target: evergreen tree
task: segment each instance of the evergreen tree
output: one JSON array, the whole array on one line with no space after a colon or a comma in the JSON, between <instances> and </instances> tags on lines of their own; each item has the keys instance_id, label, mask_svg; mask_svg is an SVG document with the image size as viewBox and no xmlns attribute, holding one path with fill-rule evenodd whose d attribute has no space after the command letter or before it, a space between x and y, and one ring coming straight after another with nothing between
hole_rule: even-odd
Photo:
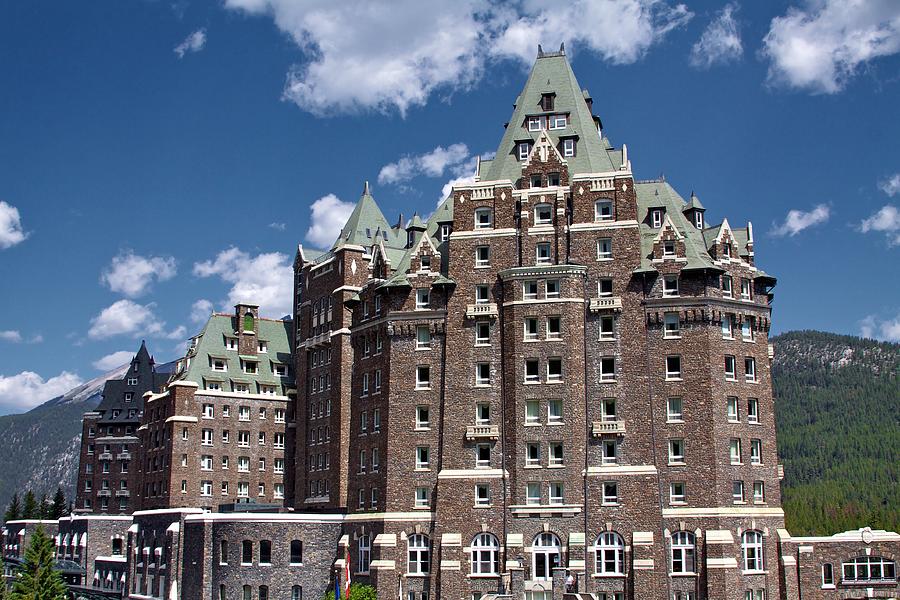
<instances>
[{"instance_id":1,"label":"evergreen tree","mask_svg":"<svg viewBox=\"0 0 900 600\"><path fill-rule=\"evenodd\" d=\"M39 518L39 507L33 492L29 489L24 496L23 508L22 511L21 518L26 519L34 519Z\"/></svg>"},{"instance_id":2,"label":"evergreen tree","mask_svg":"<svg viewBox=\"0 0 900 600\"><path fill-rule=\"evenodd\" d=\"M8 600L9 596L9 591L7 587L6 580L5 576L2 575L5 573L5 567L2 555L0 552L0 600Z\"/></svg>"},{"instance_id":3,"label":"evergreen tree","mask_svg":"<svg viewBox=\"0 0 900 600\"><path fill-rule=\"evenodd\" d=\"M59 572L54 569L54 546L50 537L44 532L43 528L39 526L32 534L29 545L25 552L23 564L19 568L12 590L9 596L10 600L65 600L67 596L67 588Z\"/></svg>"},{"instance_id":4,"label":"evergreen tree","mask_svg":"<svg viewBox=\"0 0 900 600\"><path fill-rule=\"evenodd\" d=\"M41 519L50 519L50 504L47 497L45 492L41 497L38 510L40 520Z\"/></svg>"},{"instance_id":5,"label":"evergreen tree","mask_svg":"<svg viewBox=\"0 0 900 600\"><path fill-rule=\"evenodd\" d=\"M14 493L10 503L4 515L4 522L6 522L19 519L21 516L21 507L18 495L18 493Z\"/></svg>"},{"instance_id":6,"label":"evergreen tree","mask_svg":"<svg viewBox=\"0 0 900 600\"><path fill-rule=\"evenodd\" d=\"M50 519L55 520L68 515L67 505L63 490L59 486L55 493L50 510Z\"/></svg>"}]
</instances>

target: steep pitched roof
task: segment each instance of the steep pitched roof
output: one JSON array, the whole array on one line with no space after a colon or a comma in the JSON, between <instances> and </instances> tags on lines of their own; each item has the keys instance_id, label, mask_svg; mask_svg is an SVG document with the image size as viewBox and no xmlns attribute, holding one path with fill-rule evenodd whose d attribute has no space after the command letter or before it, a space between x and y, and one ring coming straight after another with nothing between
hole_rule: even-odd
<instances>
[{"instance_id":1,"label":"steep pitched roof","mask_svg":"<svg viewBox=\"0 0 900 600\"><path fill-rule=\"evenodd\" d=\"M570 173L607 172L617 170L621 163L613 161L608 143L599 136L593 116L564 52L540 54L534 64L523 90L517 99L513 113L493 160L482 160L479 171L482 182L507 179L514 182L521 177L521 164L515 152L516 141L537 139L540 133L528 131L526 121L528 115L569 113L569 121L565 129L547 131L555 145L561 137L578 136L576 156L567 158ZM554 111L543 111L540 103L543 93L555 93Z\"/></svg>"},{"instance_id":2,"label":"steep pitched roof","mask_svg":"<svg viewBox=\"0 0 900 600\"><path fill-rule=\"evenodd\" d=\"M346 245L357 245L366 247L372 244L376 232L381 232L387 244L391 245L393 234L393 230L371 194L368 182L366 182L361 196L335 242L332 247L332 251Z\"/></svg>"}]
</instances>

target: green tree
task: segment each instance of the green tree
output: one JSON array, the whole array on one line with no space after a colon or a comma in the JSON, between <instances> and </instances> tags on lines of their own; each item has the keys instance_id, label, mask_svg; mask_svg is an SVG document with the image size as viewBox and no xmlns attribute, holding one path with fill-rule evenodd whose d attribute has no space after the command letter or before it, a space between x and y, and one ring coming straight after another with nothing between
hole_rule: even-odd
<instances>
[{"instance_id":1,"label":"green tree","mask_svg":"<svg viewBox=\"0 0 900 600\"><path fill-rule=\"evenodd\" d=\"M10 600L65 600L67 596L67 588L59 572L54 569L54 546L52 540L44 531L42 527L38 526L31 537L29 545L25 552L24 561L18 570L11 593L9 595Z\"/></svg>"},{"instance_id":2,"label":"green tree","mask_svg":"<svg viewBox=\"0 0 900 600\"><path fill-rule=\"evenodd\" d=\"M38 510L39 512L39 507L33 492L28 489L24 497L23 507L21 517L24 519L35 519L39 517Z\"/></svg>"},{"instance_id":3,"label":"green tree","mask_svg":"<svg viewBox=\"0 0 900 600\"><path fill-rule=\"evenodd\" d=\"M50 519L50 504L47 497L46 493L42 494L38 509L39 517L41 519Z\"/></svg>"},{"instance_id":4,"label":"green tree","mask_svg":"<svg viewBox=\"0 0 900 600\"><path fill-rule=\"evenodd\" d=\"M18 493L14 493L9 505L4 515L4 521L6 522L19 519L21 516L21 507L18 495Z\"/></svg>"},{"instance_id":5,"label":"green tree","mask_svg":"<svg viewBox=\"0 0 900 600\"><path fill-rule=\"evenodd\" d=\"M350 590L350 598L348 599L342 597L342 600L377 600L377 593L375 588L371 585L358 583L351 583ZM323 600L334 600L334 590L332 585L332 589L326 592ZM343 593L343 586L342 588L342 595Z\"/></svg>"},{"instance_id":6,"label":"green tree","mask_svg":"<svg viewBox=\"0 0 900 600\"><path fill-rule=\"evenodd\" d=\"M63 490L59 486L55 492L50 511L50 519L55 520L68 515L67 504Z\"/></svg>"},{"instance_id":7,"label":"green tree","mask_svg":"<svg viewBox=\"0 0 900 600\"><path fill-rule=\"evenodd\" d=\"M9 593L6 582L6 578L2 575L5 573L5 567L4 562L2 557L2 553L0 553L0 600L8 600L9 596Z\"/></svg>"}]
</instances>

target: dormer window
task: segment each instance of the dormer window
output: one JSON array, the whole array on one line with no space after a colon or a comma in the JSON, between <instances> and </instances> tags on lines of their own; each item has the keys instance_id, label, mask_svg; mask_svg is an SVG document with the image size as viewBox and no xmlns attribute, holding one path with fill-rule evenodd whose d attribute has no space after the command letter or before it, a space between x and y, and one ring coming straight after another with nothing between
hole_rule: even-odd
<instances>
[{"instance_id":1,"label":"dormer window","mask_svg":"<svg viewBox=\"0 0 900 600\"><path fill-rule=\"evenodd\" d=\"M127 404L128 403L132 402L133 398L133 392L126 392L124 395L124 400Z\"/></svg>"},{"instance_id":2,"label":"dormer window","mask_svg":"<svg viewBox=\"0 0 900 600\"><path fill-rule=\"evenodd\" d=\"M723 257L728 258L732 257L731 256L731 245L728 243L724 243L722 247L723 255Z\"/></svg>"},{"instance_id":3,"label":"dormer window","mask_svg":"<svg viewBox=\"0 0 900 600\"><path fill-rule=\"evenodd\" d=\"M663 257L674 257L676 253L676 246L674 241L666 240L663 244Z\"/></svg>"},{"instance_id":4,"label":"dormer window","mask_svg":"<svg viewBox=\"0 0 900 600\"><path fill-rule=\"evenodd\" d=\"M548 186L554 187L560 185L560 178L559 173L548 173Z\"/></svg>"},{"instance_id":5,"label":"dormer window","mask_svg":"<svg viewBox=\"0 0 900 600\"><path fill-rule=\"evenodd\" d=\"M546 128L546 122L545 117L541 116L533 116L528 118L528 131L540 131Z\"/></svg>"},{"instance_id":6,"label":"dormer window","mask_svg":"<svg viewBox=\"0 0 900 600\"><path fill-rule=\"evenodd\" d=\"M703 213L697 210L694 215L694 219L696 228L702 230L704 226L703 219Z\"/></svg>"},{"instance_id":7,"label":"dormer window","mask_svg":"<svg viewBox=\"0 0 900 600\"><path fill-rule=\"evenodd\" d=\"M522 142L517 145L517 149L518 157L520 161L526 161L530 153L532 144L528 142Z\"/></svg>"},{"instance_id":8,"label":"dormer window","mask_svg":"<svg viewBox=\"0 0 900 600\"><path fill-rule=\"evenodd\" d=\"M440 240L443 242L449 240L451 229L450 225L446 224L440 225Z\"/></svg>"},{"instance_id":9,"label":"dormer window","mask_svg":"<svg viewBox=\"0 0 900 600\"><path fill-rule=\"evenodd\" d=\"M407 247L411 247L413 245L414 241L414 232L415 231L411 230L407 232Z\"/></svg>"},{"instance_id":10,"label":"dormer window","mask_svg":"<svg viewBox=\"0 0 900 600\"><path fill-rule=\"evenodd\" d=\"M431 268L431 255L421 255L420 258L420 270L424 272L430 272Z\"/></svg>"},{"instance_id":11,"label":"dormer window","mask_svg":"<svg viewBox=\"0 0 900 600\"><path fill-rule=\"evenodd\" d=\"M576 147L575 140L571 138L563 140L563 157L575 157Z\"/></svg>"},{"instance_id":12,"label":"dormer window","mask_svg":"<svg viewBox=\"0 0 900 600\"><path fill-rule=\"evenodd\" d=\"M212 369L215 371L220 371L224 372L227 371L227 363L224 359L212 358Z\"/></svg>"},{"instance_id":13,"label":"dormer window","mask_svg":"<svg viewBox=\"0 0 900 600\"><path fill-rule=\"evenodd\" d=\"M549 204L537 204L534 209L534 220L535 224L552 224L552 206Z\"/></svg>"},{"instance_id":14,"label":"dormer window","mask_svg":"<svg viewBox=\"0 0 900 600\"><path fill-rule=\"evenodd\" d=\"M650 217L651 215L651 226L654 228L658 228L662 226L663 211L660 209L651 210Z\"/></svg>"},{"instance_id":15,"label":"dormer window","mask_svg":"<svg viewBox=\"0 0 900 600\"><path fill-rule=\"evenodd\" d=\"M232 350L237 350L238 348L238 339L236 338L226 338L226 345L227 349Z\"/></svg>"},{"instance_id":16,"label":"dormer window","mask_svg":"<svg viewBox=\"0 0 900 600\"><path fill-rule=\"evenodd\" d=\"M257 374L257 363L254 361L243 361L243 371L248 374Z\"/></svg>"},{"instance_id":17,"label":"dormer window","mask_svg":"<svg viewBox=\"0 0 900 600\"><path fill-rule=\"evenodd\" d=\"M493 209L486 207L475 209L475 229L489 229L493 227Z\"/></svg>"},{"instance_id":18,"label":"dormer window","mask_svg":"<svg viewBox=\"0 0 900 600\"><path fill-rule=\"evenodd\" d=\"M258 344L258 352L261 353L267 353L267 342L265 341L259 341Z\"/></svg>"},{"instance_id":19,"label":"dormer window","mask_svg":"<svg viewBox=\"0 0 900 600\"><path fill-rule=\"evenodd\" d=\"M542 183L542 178L540 174L532 174L531 177L531 188L540 188Z\"/></svg>"},{"instance_id":20,"label":"dormer window","mask_svg":"<svg viewBox=\"0 0 900 600\"><path fill-rule=\"evenodd\" d=\"M555 93L543 93L541 99L540 105L542 110L546 111L550 111L554 110Z\"/></svg>"},{"instance_id":21,"label":"dormer window","mask_svg":"<svg viewBox=\"0 0 900 600\"><path fill-rule=\"evenodd\" d=\"M550 117L550 130L564 129L567 125L567 116L564 114L560 114L558 115L554 115Z\"/></svg>"}]
</instances>

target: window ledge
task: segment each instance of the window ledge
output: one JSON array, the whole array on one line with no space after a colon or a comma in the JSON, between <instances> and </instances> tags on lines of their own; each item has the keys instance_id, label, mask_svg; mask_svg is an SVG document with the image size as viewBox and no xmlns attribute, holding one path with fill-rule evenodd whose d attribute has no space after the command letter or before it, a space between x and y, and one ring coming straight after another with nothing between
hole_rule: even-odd
<instances>
[{"instance_id":1,"label":"window ledge","mask_svg":"<svg viewBox=\"0 0 900 600\"><path fill-rule=\"evenodd\" d=\"M682 419L667 419L666 422L668 424L684 424L684 420Z\"/></svg>"},{"instance_id":2,"label":"window ledge","mask_svg":"<svg viewBox=\"0 0 900 600\"><path fill-rule=\"evenodd\" d=\"M416 427L415 426L414 431L419 432L424 432L431 431L431 427Z\"/></svg>"},{"instance_id":3,"label":"window ledge","mask_svg":"<svg viewBox=\"0 0 900 600\"><path fill-rule=\"evenodd\" d=\"M605 501L601 503L601 506L606 507L618 507L620 504L617 502L605 502Z\"/></svg>"},{"instance_id":4,"label":"window ledge","mask_svg":"<svg viewBox=\"0 0 900 600\"><path fill-rule=\"evenodd\" d=\"M543 468L542 465L538 464L539 465L529 465L527 464L523 467L526 469L539 469Z\"/></svg>"},{"instance_id":5,"label":"window ledge","mask_svg":"<svg viewBox=\"0 0 900 600\"><path fill-rule=\"evenodd\" d=\"M697 573L693 572L670 572L668 577L697 577Z\"/></svg>"},{"instance_id":6,"label":"window ledge","mask_svg":"<svg viewBox=\"0 0 900 600\"><path fill-rule=\"evenodd\" d=\"M481 505L477 504L472 506L475 509L488 509L493 508L493 504L487 504Z\"/></svg>"},{"instance_id":7,"label":"window ledge","mask_svg":"<svg viewBox=\"0 0 900 600\"><path fill-rule=\"evenodd\" d=\"M624 574L620 574L616 573L612 574L598 573L594 573L590 576L595 579L604 578L624 578L625 576Z\"/></svg>"},{"instance_id":8,"label":"window ledge","mask_svg":"<svg viewBox=\"0 0 900 600\"><path fill-rule=\"evenodd\" d=\"M672 382L679 382L683 381L683 378L679 376L676 377L666 376L665 381Z\"/></svg>"},{"instance_id":9,"label":"window ledge","mask_svg":"<svg viewBox=\"0 0 900 600\"><path fill-rule=\"evenodd\" d=\"M828 590L836 589L836 586L833 584L823 584L821 587L821 589L830 589Z\"/></svg>"},{"instance_id":10,"label":"window ledge","mask_svg":"<svg viewBox=\"0 0 900 600\"><path fill-rule=\"evenodd\" d=\"M682 461L669 461L666 466L686 466L686 462Z\"/></svg>"},{"instance_id":11,"label":"window ledge","mask_svg":"<svg viewBox=\"0 0 900 600\"><path fill-rule=\"evenodd\" d=\"M768 575L770 571L766 570L742 570L741 573L743 575Z\"/></svg>"}]
</instances>

